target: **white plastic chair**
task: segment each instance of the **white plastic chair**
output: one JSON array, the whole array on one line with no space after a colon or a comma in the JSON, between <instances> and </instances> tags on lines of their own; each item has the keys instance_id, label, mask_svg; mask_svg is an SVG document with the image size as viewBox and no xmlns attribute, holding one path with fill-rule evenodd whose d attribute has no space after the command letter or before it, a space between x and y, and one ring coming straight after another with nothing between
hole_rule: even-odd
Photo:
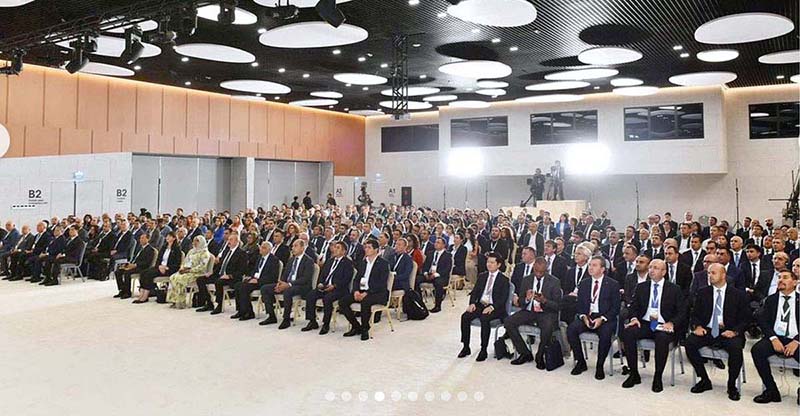
<instances>
[{"instance_id":1,"label":"white plastic chair","mask_svg":"<svg viewBox=\"0 0 800 416\"><path fill-rule=\"evenodd\" d=\"M699 353L701 357L714 360L715 359L723 360L728 361L729 355L725 350L716 348L708 347L703 347L699 349ZM742 365L741 371L736 381L738 390L741 391L741 387L743 383L746 383L745 365ZM693 366L692 370L693 378L693 384L695 384L697 379L696 373Z\"/></svg>"},{"instance_id":2,"label":"white plastic chair","mask_svg":"<svg viewBox=\"0 0 800 416\"><path fill-rule=\"evenodd\" d=\"M294 319L292 319L292 325L295 325L296 320L300 317L301 304L306 304L301 295L295 295L293 298L293 309ZM276 316L281 316L282 312L283 294L275 294L275 300L274 307ZM318 264L314 263L314 269L312 277L312 281L311 286L313 290L317 285L318 279L320 272L320 268Z\"/></svg>"},{"instance_id":3,"label":"white plastic chair","mask_svg":"<svg viewBox=\"0 0 800 416\"><path fill-rule=\"evenodd\" d=\"M64 278L69 277L75 279L76 275L82 279L82 282L85 282L86 278L82 273L80 269L82 265L84 258L86 247L86 243L81 242L82 246L80 251L80 255L77 263L64 263L60 265L59 273L57 279L61 284L62 276Z\"/></svg>"},{"instance_id":4,"label":"white plastic chair","mask_svg":"<svg viewBox=\"0 0 800 416\"><path fill-rule=\"evenodd\" d=\"M669 352L671 356L671 386L675 386L675 372L676 352L677 352L681 370L681 374L685 374L683 356L680 350L679 345L675 342L671 342L669 348ZM655 341L651 339L640 339L637 343L638 349L642 355L640 359L642 364L642 368L646 368L646 362L644 359L644 351L646 350L655 352Z\"/></svg>"}]
</instances>

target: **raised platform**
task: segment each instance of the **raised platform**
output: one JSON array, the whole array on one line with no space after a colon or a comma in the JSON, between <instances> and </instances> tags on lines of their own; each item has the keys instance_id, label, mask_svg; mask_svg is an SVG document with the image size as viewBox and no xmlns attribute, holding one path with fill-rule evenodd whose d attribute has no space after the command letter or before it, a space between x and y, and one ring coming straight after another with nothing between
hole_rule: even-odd
<instances>
[{"instance_id":1,"label":"raised platform","mask_svg":"<svg viewBox=\"0 0 800 416\"><path fill-rule=\"evenodd\" d=\"M568 200L550 201L545 200L541 201L538 201L535 207L530 206L526 207L529 214L538 215L539 208L549 211L554 222L558 220L559 216L563 213L567 213L571 217L579 218L582 213L588 210L588 202L585 200ZM517 206L514 207L504 207L502 208L504 212L511 212L515 218L524 208Z\"/></svg>"}]
</instances>

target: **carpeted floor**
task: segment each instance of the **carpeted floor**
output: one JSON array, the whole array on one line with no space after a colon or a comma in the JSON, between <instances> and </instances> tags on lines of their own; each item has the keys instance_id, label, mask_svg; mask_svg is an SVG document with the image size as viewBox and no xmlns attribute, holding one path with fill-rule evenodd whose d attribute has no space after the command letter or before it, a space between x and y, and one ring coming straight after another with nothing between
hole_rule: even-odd
<instances>
[{"instance_id":1,"label":"carpeted floor","mask_svg":"<svg viewBox=\"0 0 800 416\"><path fill-rule=\"evenodd\" d=\"M725 371L710 370L715 389L702 395L690 394L691 370L687 362L685 375L677 374L677 386L670 387L665 376L665 390L660 395L649 392L652 367L642 370L643 384L629 391L620 387L624 378L618 373L601 382L594 381L590 356L590 371L578 377L568 375L573 362L553 372L538 371L532 364L514 368L506 361L474 362L478 347L477 333L473 334L473 356L460 360L455 357L459 350L458 318L466 304L464 292L460 292L458 305L421 322L399 322L391 333L383 320L370 342L342 338L344 320L340 318L338 332L324 336L299 331L304 322L283 331L258 326L256 321L240 322L227 319L233 312L230 306L219 316L170 309L152 302L141 306L110 298L116 292L114 282L67 282L61 286L48 288L23 282L0 282L0 415L237 415L331 415L360 414L383 415L485 415L491 412L568 415L584 415L589 411L610 415L798 415L793 391L780 404L756 405L751 398L760 392L760 381L747 352L747 379L740 402L729 402L724 392ZM799 380L790 373L776 376L785 394L796 387Z\"/></svg>"}]
</instances>

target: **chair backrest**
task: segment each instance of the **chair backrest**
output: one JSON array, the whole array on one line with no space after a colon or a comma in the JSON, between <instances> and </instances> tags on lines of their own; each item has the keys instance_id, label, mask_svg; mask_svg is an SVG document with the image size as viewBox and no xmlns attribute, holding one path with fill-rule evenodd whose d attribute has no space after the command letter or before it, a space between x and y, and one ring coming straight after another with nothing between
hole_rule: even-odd
<instances>
[{"instance_id":1,"label":"chair backrest","mask_svg":"<svg viewBox=\"0 0 800 416\"><path fill-rule=\"evenodd\" d=\"M387 279L387 289L390 295L387 299L386 305L387 309L390 306L391 302L391 294L396 274L394 271L390 271L390 272Z\"/></svg>"},{"instance_id":2,"label":"chair backrest","mask_svg":"<svg viewBox=\"0 0 800 416\"><path fill-rule=\"evenodd\" d=\"M513 282L509 282L509 293L508 298L506 303L506 307L507 315L509 315L510 316L513 312L512 305L513 295L515 292L515 286Z\"/></svg>"},{"instance_id":3,"label":"chair backrest","mask_svg":"<svg viewBox=\"0 0 800 416\"><path fill-rule=\"evenodd\" d=\"M314 270L312 276L312 289L317 287L319 275L320 273L320 268L318 264L314 263Z\"/></svg>"},{"instance_id":4,"label":"chair backrest","mask_svg":"<svg viewBox=\"0 0 800 416\"><path fill-rule=\"evenodd\" d=\"M156 249L156 254L154 255L149 267L151 268L155 267L158 263L159 258L158 253L158 251L160 250Z\"/></svg>"},{"instance_id":5,"label":"chair backrest","mask_svg":"<svg viewBox=\"0 0 800 416\"><path fill-rule=\"evenodd\" d=\"M278 279L279 281L282 276L284 266L282 261L280 260L278 260Z\"/></svg>"},{"instance_id":6,"label":"chair backrest","mask_svg":"<svg viewBox=\"0 0 800 416\"><path fill-rule=\"evenodd\" d=\"M215 263L215 257L211 255L207 264L206 271L206 275L209 276L214 273L213 272L213 271Z\"/></svg>"},{"instance_id":7,"label":"chair backrest","mask_svg":"<svg viewBox=\"0 0 800 416\"><path fill-rule=\"evenodd\" d=\"M414 290L418 268L418 264L417 263L412 261L412 272L409 281L411 290Z\"/></svg>"},{"instance_id":8,"label":"chair backrest","mask_svg":"<svg viewBox=\"0 0 800 416\"><path fill-rule=\"evenodd\" d=\"M81 267L85 256L85 252L87 247L87 243L85 242L80 242L81 246L80 255L77 263L77 267Z\"/></svg>"}]
</instances>

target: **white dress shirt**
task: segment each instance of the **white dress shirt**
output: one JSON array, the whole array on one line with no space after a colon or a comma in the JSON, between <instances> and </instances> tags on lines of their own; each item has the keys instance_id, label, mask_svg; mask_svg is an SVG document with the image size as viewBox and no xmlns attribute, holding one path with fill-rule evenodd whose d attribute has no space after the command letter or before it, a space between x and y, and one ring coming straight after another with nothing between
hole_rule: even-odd
<instances>
[{"instance_id":1,"label":"white dress shirt","mask_svg":"<svg viewBox=\"0 0 800 416\"><path fill-rule=\"evenodd\" d=\"M166 248L164 251L164 256L163 254L162 259L160 264L164 266L167 266L171 250L170 248Z\"/></svg>"},{"instance_id":2,"label":"white dress shirt","mask_svg":"<svg viewBox=\"0 0 800 416\"><path fill-rule=\"evenodd\" d=\"M591 285L589 295L590 293L590 313L599 313L599 303L600 295L604 278L601 276L600 278L596 278L592 277ZM594 292L594 288L595 282L598 282L598 288L596 292L596 296L592 297L592 295Z\"/></svg>"},{"instance_id":3,"label":"white dress shirt","mask_svg":"<svg viewBox=\"0 0 800 416\"><path fill-rule=\"evenodd\" d=\"M488 305L492 305L493 303L492 295L494 283L495 283L498 272L489 273L488 279L483 293L481 297L481 303Z\"/></svg>"},{"instance_id":4,"label":"white dress shirt","mask_svg":"<svg viewBox=\"0 0 800 416\"><path fill-rule=\"evenodd\" d=\"M717 297L721 298L720 305L721 308L718 319L720 328L724 327L723 317L725 297L727 282L720 288L712 286L713 291L712 306L712 310L711 317L708 323L707 328L712 328L714 312L714 309L717 302Z\"/></svg>"},{"instance_id":5,"label":"white dress shirt","mask_svg":"<svg viewBox=\"0 0 800 416\"><path fill-rule=\"evenodd\" d=\"M366 266L364 274L360 280L360 288L363 292L369 290L369 279L371 272L373 266L377 258L377 256L372 259L365 258Z\"/></svg>"},{"instance_id":6,"label":"white dress shirt","mask_svg":"<svg viewBox=\"0 0 800 416\"><path fill-rule=\"evenodd\" d=\"M657 283L655 281L651 281L650 294L648 304L648 310L642 318L644 321L650 322L652 316L656 316L659 323L665 323L664 319L660 312L661 304L661 300L665 283L665 279L663 279ZM654 300L653 293L653 289L656 285L658 286L657 291L657 296Z\"/></svg>"},{"instance_id":7,"label":"white dress shirt","mask_svg":"<svg viewBox=\"0 0 800 416\"><path fill-rule=\"evenodd\" d=\"M778 279L779 279L780 272L776 270L773 275L770 284L767 295L771 295L777 292Z\"/></svg>"},{"instance_id":8,"label":"white dress shirt","mask_svg":"<svg viewBox=\"0 0 800 416\"><path fill-rule=\"evenodd\" d=\"M793 291L788 300L789 306L788 315L783 313L784 303L787 302L782 293L778 293L778 304L775 321L774 328L773 327L776 336L770 337L770 341L774 339L778 336L783 336L791 339L798 335L798 329L796 319L796 300L797 292ZM788 336L786 333L787 328L785 323L788 318Z\"/></svg>"}]
</instances>

